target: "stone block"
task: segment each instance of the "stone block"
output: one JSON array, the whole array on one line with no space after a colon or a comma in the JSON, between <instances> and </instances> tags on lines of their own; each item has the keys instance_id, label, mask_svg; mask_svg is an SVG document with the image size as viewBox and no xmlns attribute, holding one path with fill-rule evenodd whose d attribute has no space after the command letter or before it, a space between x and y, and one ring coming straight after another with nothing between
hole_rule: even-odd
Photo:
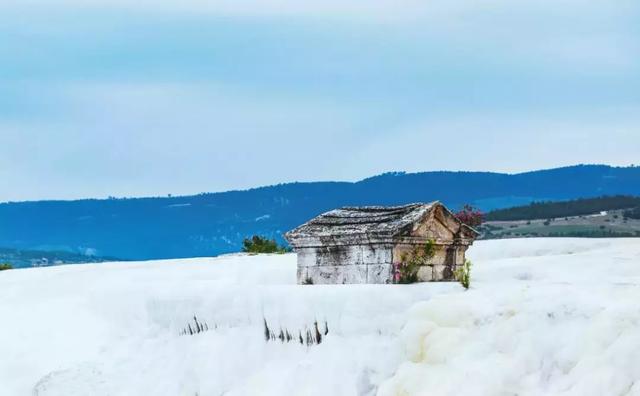
<instances>
[{"instance_id":1,"label":"stone block","mask_svg":"<svg viewBox=\"0 0 640 396\"><path fill-rule=\"evenodd\" d=\"M445 265L435 265L433 268L434 279L432 280L439 281L448 281L455 280L453 271L455 266Z\"/></svg>"},{"instance_id":2,"label":"stone block","mask_svg":"<svg viewBox=\"0 0 640 396\"><path fill-rule=\"evenodd\" d=\"M363 264L363 251L362 246L358 245L352 246L335 246L316 248L316 266L331 266L354 265L358 265Z\"/></svg>"},{"instance_id":3,"label":"stone block","mask_svg":"<svg viewBox=\"0 0 640 396\"><path fill-rule=\"evenodd\" d=\"M298 266L297 269L297 282L298 284L302 284L306 283L308 276L308 272L307 267Z\"/></svg>"},{"instance_id":4,"label":"stone block","mask_svg":"<svg viewBox=\"0 0 640 396\"><path fill-rule=\"evenodd\" d=\"M423 282L427 282L435 280L434 279L434 273L433 269L434 267L430 265L424 265L426 266L421 266L418 271L418 277L419 281Z\"/></svg>"},{"instance_id":5,"label":"stone block","mask_svg":"<svg viewBox=\"0 0 640 396\"><path fill-rule=\"evenodd\" d=\"M314 284L348 284L367 283L367 265L342 265L340 266L320 266L306 267L307 273L307 277L311 279Z\"/></svg>"},{"instance_id":6,"label":"stone block","mask_svg":"<svg viewBox=\"0 0 640 396\"><path fill-rule=\"evenodd\" d=\"M392 246L382 245L366 245L362 247L363 264L392 264Z\"/></svg>"},{"instance_id":7,"label":"stone block","mask_svg":"<svg viewBox=\"0 0 640 396\"><path fill-rule=\"evenodd\" d=\"M311 248L307 248L303 249L299 249L297 252L297 257L298 267L306 267L318 265L317 264L316 250Z\"/></svg>"},{"instance_id":8,"label":"stone block","mask_svg":"<svg viewBox=\"0 0 640 396\"><path fill-rule=\"evenodd\" d=\"M383 284L392 282L392 264L367 264L367 283L374 284Z\"/></svg>"}]
</instances>

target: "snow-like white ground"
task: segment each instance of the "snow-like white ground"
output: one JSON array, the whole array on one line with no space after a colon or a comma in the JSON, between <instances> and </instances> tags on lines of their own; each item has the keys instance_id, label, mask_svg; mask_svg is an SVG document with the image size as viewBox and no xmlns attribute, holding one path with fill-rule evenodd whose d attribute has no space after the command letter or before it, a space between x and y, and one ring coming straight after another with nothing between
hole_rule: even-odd
<instances>
[{"instance_id":1,"label":"snow-like white ground","mask_svg":"<svg viewBox=\"0 0 640 396\"><path fill-rule=\"evenodd\" d=\"M466 292L459 284L295 286L295 255L237 256L203 259L65 266L0 272L0 395L200 395L640 395L640 239L522 239L478 242L468 252L474 263L472 288ZM285 328L295 333L312 325L315 320L328 323L329 331L322 344L307 347L296 343L264 342L263 318L275 329ZM196 314L211 330L192 336L179 335Z\"/></svg>"}]
</instances>

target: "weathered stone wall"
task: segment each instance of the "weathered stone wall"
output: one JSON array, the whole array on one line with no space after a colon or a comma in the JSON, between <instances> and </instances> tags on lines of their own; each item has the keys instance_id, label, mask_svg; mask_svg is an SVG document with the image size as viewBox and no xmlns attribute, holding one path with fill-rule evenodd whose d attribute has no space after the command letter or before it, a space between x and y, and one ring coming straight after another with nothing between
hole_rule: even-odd
<instances>
[{"instance_id":1,"label":"weathered stone wall","mask_svg":"<svg viewBox=\"0 0 640 396\"><path fill-rule=\"evenodd\" d=\"M391 283L392 279L393 255L393 246L389 244L374 244L372 245L357 245L314 247L297 249L298 259L298 270L297 275L298 283L329 284L368 283Z\"/></svg>"},{"instance_id":2,"label":"weathered stone wall","mask_svg":"<svg viewBox=\"0 0 640 396\"><path fill-rule=\"evenodd\" d=\"M420 282L435 281L451 281L455 280L454 271L461 267L464 263L465 257L465 252L469 246L459 245L437 245L435 254L428 264L421 267L418 272L418 278ZM401 262L401 258L404 253L408 254L414 249L415 245L405 244L397 244L393 250L393 262L397 263Z\"/></svg>"},{"instance_id":3,"label":"weathered stone wall","mask_svg":"<svg viewBox=\"0 0 640 396\"><path fill-rule=\"evenodd\" d=\"M297 275L298 283L329 284L341 284L358 283L383 284L392 282L393 264L401 261L402 254L411 251L415 245L409 244L374 244L372 245L356 245L301 248L297 250L298 258L298 268ZM455 281L454 271L464 263L465 253L468 246L460 245L438 245L434 256L427 265L421 267L418 273L419 281Z\"/></svg>"}]
</instances>

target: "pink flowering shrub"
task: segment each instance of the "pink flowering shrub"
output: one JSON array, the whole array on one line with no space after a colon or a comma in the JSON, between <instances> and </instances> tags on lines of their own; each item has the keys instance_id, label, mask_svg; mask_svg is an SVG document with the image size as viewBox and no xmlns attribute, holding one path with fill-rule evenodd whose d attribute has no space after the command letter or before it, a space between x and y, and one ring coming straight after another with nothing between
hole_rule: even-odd
<instances>
[{"instance_id":1,"label":"pink flowering shrub","mask_svg":"<svg viewBox=\"0 0 640 396\"><path fill-rule=\"evenodd\" d=\"M477 227L481 225L484 219L484 213L478 209L471 206L467 204L468 205L464 205L463 209L455 213L455 217L462 222L467 225L471 227Z\"/></svg>"},{"instance_id":2,"label":"pink flowering shrub","mask_svg":"<svg viewBox=\"0 0 640 396\"><path fill-rule=\"evenodd\" d=\"M417 282L417 276L418 268L410 263L408 262L402 261L394 264L394 283L404 284L408 284Z\"/></svg>"},{"instance_id":3,"label":"pink flowering shrub","mask_svg":"<svg viewBox=\"0 0 640 396\"><path fill-rule=\"evenodd\" d=\"M412 251L401 254L401 261L393 264L393 283L406 284L414 283L418 281L418 272L421 266L428 264L429 260L435 255L435 244L433 240L428 240L425 245L415 247Z\"/></svg>"}]
</instances>

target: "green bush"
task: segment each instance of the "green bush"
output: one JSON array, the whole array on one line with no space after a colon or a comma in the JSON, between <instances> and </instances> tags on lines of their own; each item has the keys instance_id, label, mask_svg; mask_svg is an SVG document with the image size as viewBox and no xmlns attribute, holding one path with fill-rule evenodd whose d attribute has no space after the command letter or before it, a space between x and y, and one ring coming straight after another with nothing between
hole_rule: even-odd
<instances>
[{"instance_id":1,"label":"green bush","mask_svg":"<svg viewBox=\"0 0 640 396\"><path fill-rule=\"evenodd\" d=\"M464 264L458 269L455 272L456 279L458 280L465 289L469 289L470 285L470 273L472 264L470 260L466 260Z\"/></svg>"},{"instance_id":2,"label":"green bush","mask_svg":"<svg viewBox=\"0 0 640 396\"><path fill-rule=\"evenodd\" d=\"M245 238L243 242L243 247L242 251L248 253L256 254L263 253L279 253L281 254L290 251L287 247L279 246L274 239L268 239L265 237L255 235L250 238Z\"/></svg>"},{"instance_id":3,"label":"green bush","mask_svg":"<svg viewBox=\"0 0 640 396\"><path fill-rule=\"evenodd\" d=\"M1 263L0 266L0 271L4 270L8 270L13 269L13 266L11 264L7 263Z\"/></svg>"}]
</instances>

